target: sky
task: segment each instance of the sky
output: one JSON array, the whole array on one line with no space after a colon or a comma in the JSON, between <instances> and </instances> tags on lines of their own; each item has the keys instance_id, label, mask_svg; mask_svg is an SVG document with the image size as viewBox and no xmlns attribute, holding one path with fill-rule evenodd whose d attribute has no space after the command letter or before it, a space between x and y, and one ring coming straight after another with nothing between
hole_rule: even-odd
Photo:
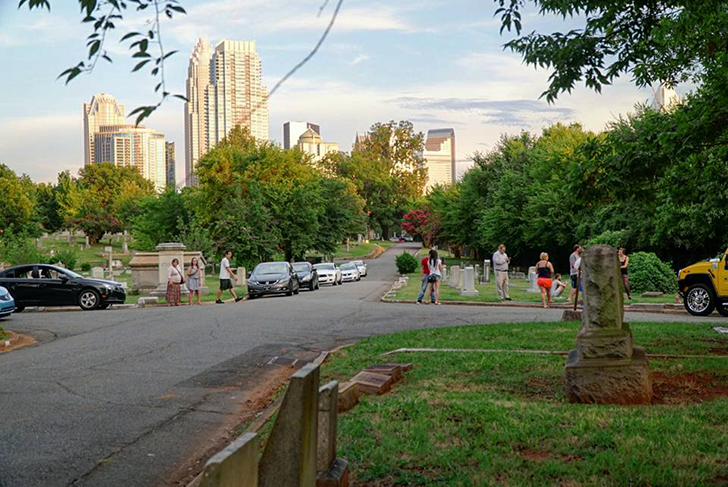
<instances>
[{"instance_id":1,"label":"sky","mask_svg":"<svg viewBox=\"0 0 728 487\"><path fill-rule=\"evenodd\" d=\"M459 174L466 170L473 153L491 150L503 134L515 134L523 130L538 132L553 122L579 122L592 131L602 131L610 121L633 110L635 104L652 101L651 89L639 89L625 77L597 94L581 86L551 105L538 98L547 87L548 72L523 65L518 55L502 49L510 35L500 35L495 2L470 0L426 0L410 1L344 0L338 20L319 53L280 88L269 101L270 138L282 143L282 124L292 119L320 123L323 140L340 143L340 150L349 151L356 131L363 132L375 122L406 119L412 121L417 131L449 127L455 130ZM126 106L127 113L137 106L156 103L155 80L146 72L130 73L133 64L126 46L119 43L119 38L130 29L143 28L149 14L132 12L109 40L106 48L114 63L99 62L93 73L81 75L67 85L56 76L84 58L89 26L81 24L76 1L51 0L53 11L17 9L17 0L0 0L0 162L39 181L55 181L59 171L70 170L74 176L83 164L83 105L96 93L110 93ZM262 65L264 82L269 89L313 48L331 17L336 0L180 0L188 13L163 23L162 34L166 50L179 50L165 65L168 91L184 94L189 55L198 37L206 36L214 46L220 39L255 40ZM184 101L175 99L167 101L143 124L166 134L167 140L176 142L178 182L184 179ZM576 20L546 19L528 10L523 17L524 31L552 32L577 26Z\"/></svg>"}]
</instances>

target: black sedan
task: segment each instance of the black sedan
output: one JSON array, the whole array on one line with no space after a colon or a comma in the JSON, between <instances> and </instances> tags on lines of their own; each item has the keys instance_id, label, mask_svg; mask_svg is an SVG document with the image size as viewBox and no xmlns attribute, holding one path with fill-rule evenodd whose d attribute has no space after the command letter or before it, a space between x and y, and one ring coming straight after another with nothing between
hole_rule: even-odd
<instances>
[{"instance_id":1,"label":"black sedan","mask_svg":"<svg viewBox=\"0 0 728 487\"><path fill-rule=\"evenodd\" d=\"M289 296L299 293L300 283L297 273L288 262L268 262L257 265L247 282L248 290L248 294L251 299L267 294L285 294Z\"/></svg>"},{"instance_id":2,"label":"black sedan","mask_svg":"<svg viewBox=\"0 0 728 487\"><path fill-rule=\"evenodd\" d=\"M121 284L111 281L84 277L66 269L50 265L38 264L28 264L13 267L0 271L0 286L7 288L15 299L17 313L29 306L60 306L79 305L83 310L106 309L112 304L121 304L125 302L126 294Z\"/></svg>"},{"instance_id":3,"label":"black sedan","mask_svg":"<svg viewBox=\"0 0 728 487\"><path fill-rule=\"evenodd\" d=\"M306 286L309 291L313 291L319 289L319 282L317 270L308 262L303 261L293 263L292 266L298 275L301 286Z\"/></svg>"}]
</instances>

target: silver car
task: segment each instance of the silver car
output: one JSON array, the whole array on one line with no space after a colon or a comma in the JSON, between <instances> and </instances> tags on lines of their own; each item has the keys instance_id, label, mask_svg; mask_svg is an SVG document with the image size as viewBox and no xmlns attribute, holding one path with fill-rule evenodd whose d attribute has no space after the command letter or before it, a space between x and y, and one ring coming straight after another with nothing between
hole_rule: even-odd
<instances>
[{"instance_id":1,"label":"silver car","mask_svg":"<svg viewBox=\"0 0 728 487\"><path fill-rule=\"evenodd\" d=\"M313 266L317 273L319 285L324 284L331 284L335 286L342 284L342 274L340 269L333 263L320 263Z\"/></svg>"},{"instance_id":2,"label":"silver car","mask_svg":"<svg viewBox=\"0 0 728 487\"><path fill-rule=\"evenodd\" d=\"M360 273L361 278L362 277L366 277L367 275L367 264L362 260L356 260L351 262L356 265Z\"/></svg>"},{"instance_id":3,"label":"silver car","mask_svg":"<svg viewBox=\"0 0 728 487\"><path fill-rule=\"evenodd\" d=\"M342 281L346 282L359 281L361 280L361 276L358 268L353 262L348 262L340 266Z\"/></svg>"}]
</instances>

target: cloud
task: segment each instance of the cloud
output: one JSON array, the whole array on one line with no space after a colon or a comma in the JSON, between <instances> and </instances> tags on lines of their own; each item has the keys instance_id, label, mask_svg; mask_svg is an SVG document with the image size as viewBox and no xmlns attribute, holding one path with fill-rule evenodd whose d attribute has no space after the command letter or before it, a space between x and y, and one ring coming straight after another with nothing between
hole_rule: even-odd
<instances>
[{"instance_id":1,"label":"cloud","mask_svg":"<svg viewBox=\"0 0 728 487\"><path fill-rule=\"evenodd\" d=\"M360 54L350 61L347 62L348 65L354 66L370 59L372 58L369 55L365 54Z\"/></svg>"}]
</instances>

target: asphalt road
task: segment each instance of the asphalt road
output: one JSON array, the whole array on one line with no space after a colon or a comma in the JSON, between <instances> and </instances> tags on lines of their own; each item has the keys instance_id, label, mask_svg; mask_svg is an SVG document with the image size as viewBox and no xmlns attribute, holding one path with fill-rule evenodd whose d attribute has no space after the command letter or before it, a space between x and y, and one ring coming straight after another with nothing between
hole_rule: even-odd
<instances>
[{"instance_id":1,"label":"asphalt road","mask_svg":"<svg viewBox=\"0 0 728 487\"><path fill-rule=\"evenodd\" d=\"M409 245L403 243L369 263L369 276L360 282L287 297L272 297L232 304L173 308L151 308L114 311L23 313L3 322L5 327L37 337L39 344L0 356L0 487L79 485L141 487L167 485L170 474L178 470L196 449L211 445L210 440L235 413L240 413L256 380L277 366L265 364L272 357L310 358L324 350L365 337L410 329L483 323L559 321L562 310L451 306L419 306L378 302L395 277L394 257ZM626 318L631 321L698 321L687 315L637 313Z\"/></svg>"}]
</instances>

